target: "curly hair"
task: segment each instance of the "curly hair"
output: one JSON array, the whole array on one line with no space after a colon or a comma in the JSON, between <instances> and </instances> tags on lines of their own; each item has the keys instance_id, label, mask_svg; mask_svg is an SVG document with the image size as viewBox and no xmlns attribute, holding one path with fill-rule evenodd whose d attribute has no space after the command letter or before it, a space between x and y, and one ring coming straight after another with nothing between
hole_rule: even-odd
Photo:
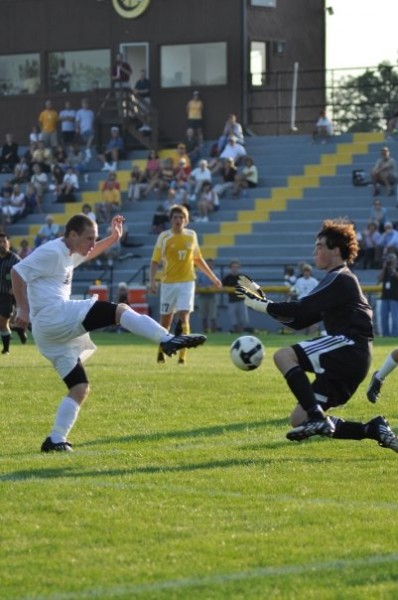
<instances>
[{"instance_id":1,"label":"curly hair","mask_svg":"<svg viewBox=\"0 0 398 600\"><path fill-rule=\"evenodd\" d=\"M317 236L326 238L326 244L329 249L332 249L338 247L341 253L342 259L349 264L353 263L358 255L359 247L355 230L354 224L348 220L343 218L331 219L326 220L322 223L322 227Z\"/></svg>"}]
</instances>

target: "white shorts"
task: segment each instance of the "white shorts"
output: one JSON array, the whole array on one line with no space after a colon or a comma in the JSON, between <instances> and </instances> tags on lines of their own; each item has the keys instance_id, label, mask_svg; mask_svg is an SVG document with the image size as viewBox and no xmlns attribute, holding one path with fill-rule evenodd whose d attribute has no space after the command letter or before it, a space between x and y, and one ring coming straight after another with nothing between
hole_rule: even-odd
<instances>
[{"instance_id":1,"label":"white shorts","mask_svg":"<svg viewBox=\"0 0 398 600\"><path fill-rule=\"evenodd\" d=\"M49 360L63 380L69 374L76 365L79 358L83 363L97 349L91 340L89 333L85 330L82 324L88 312L98 298L94 297L84 300L69 300L44 309L32 318L32 333L36 344L41 354Z\"/></svg>"},{"instance_id":2,"label":"white shorts","mask_svg":"<svg viewBox=\"0 0 398 600\"><path fill-rule=\"evenodd\" d=\"M192 312L194 309L195 285L195 281L188 281L190 282L172 283L162 283L160 291L160 314L171 314L180 311L185 311Z\"/></svg>"}]
</instances>

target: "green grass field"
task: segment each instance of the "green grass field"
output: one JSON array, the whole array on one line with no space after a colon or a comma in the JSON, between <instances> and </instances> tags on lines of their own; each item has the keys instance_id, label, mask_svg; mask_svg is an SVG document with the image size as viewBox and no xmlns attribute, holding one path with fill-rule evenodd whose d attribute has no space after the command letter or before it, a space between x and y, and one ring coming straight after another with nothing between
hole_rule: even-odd
<instances>
[{"instance_id":1,"label":"green grass field","mask_svg":"<svg viewBox=\"0 0 398 600\"><path fill-rule=\"evenodd\" d=\"M397 455L369 440L358 442L315 438L299 444L287 441L288 417L294 403L286 384L273 365L272 355L275 348L293 343L294 336L260 335L268 354L258 371L239 372L229 360L230 335L211 335L205 347L190 351L188 366L178 366L175 356L165 365L155 364L156 347L127 335L99 334L93 336L100 349L87 364L92 392L70 437L76 451L72 454L42 455L38 448L47 435L64 388L50 365L39 355L31 342L24 348L15 340L10 356L0 356L2 434L0 488L0 599L13 600L153 599L158 600L362 599L397 599L398 593ZM347 406L333 414L363 421L384 413L398 432L397 371L385 384L379 405L370 405L365 396L367 379ZM375 344L374 365L378 365L393 345L379 339Z\"/></svg>"}]
</instances>

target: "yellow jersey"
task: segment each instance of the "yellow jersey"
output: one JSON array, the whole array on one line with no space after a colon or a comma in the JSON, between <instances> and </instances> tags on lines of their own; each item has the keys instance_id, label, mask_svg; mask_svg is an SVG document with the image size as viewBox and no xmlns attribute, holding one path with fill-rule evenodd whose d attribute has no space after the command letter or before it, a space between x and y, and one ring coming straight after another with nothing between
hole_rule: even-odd
<instances>
[{"instance_id":1,"label":"yellow jersey","mask_svg":"<svg viewBox=\"0 0 398 600\"><path fill-rule=\"evenodd\" d=\"M43 133L51 133L56 131L57 125L59 120L58 113L54 110L50 109L46 109L40 113L38 120L40 124Z\"/></svg>"},{"instance_id":2,"label":"yellow jersey","mask_svg":"<svg viewBox=\"0 0 398 600\"><path fill-rule=\"evenodd\" d=\"M188 102L187 107L187 113L188 119L198 119L198 120L203 118L203 102L200 100L198 100L193 99Z\"/></svg>"},{"instance_id":3,"label":"yellow jersey","mask_svg":"<svg viewBox=\"0 0 398 600\"><path fill-rule=\"evenodd\" d=\"M182 233L173 233L172 230L163 231L158 237L152 256L152 261L163 264L163 268L161 280L164 283L177 283L191 281L195 281L195 276L194 259L202 257L197 238L196 232L189 229L183 229Z\"/></svg>"}]
</instances>

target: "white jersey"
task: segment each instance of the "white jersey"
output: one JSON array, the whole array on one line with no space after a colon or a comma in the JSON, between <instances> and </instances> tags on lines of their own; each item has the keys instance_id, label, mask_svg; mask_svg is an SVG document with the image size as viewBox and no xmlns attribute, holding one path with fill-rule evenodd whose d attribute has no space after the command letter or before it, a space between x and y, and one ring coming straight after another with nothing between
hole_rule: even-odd
<instances>
[{"instance_id":1,"label":"white jersey","mask_svg":"<svg viewBox=\"0 0 398 600\"><path fill-rule=\"evenodd\" d=\"M30 318L32 319L43 309L50 307L55 308L56 304L70 299L72 280L74 268L83 263L86 258L78 254L70 254L62 238L58 238L40 246L26 258L16 270L26 283L30 310Z\"/></svg>"},{"instance_id":2,"label":"white jersey","mask_svg":"<svg viewBox=\"0 0 398 600\"><path fill-rule=\"evenodd\" d=\"M32 331L35 342L40 351L54 366L62 378L66 377L76 365L78 360L84 361L91 355L96 348L82 324L88 312L96 300L95 296L82 300L70 300L71 287L74 268L83 262L86 258L78 254L70 254L62 238L58 238L42 245L17 265L15 269L27 285L27 290L32 326Z\"/></svg>"}]
</instances>

